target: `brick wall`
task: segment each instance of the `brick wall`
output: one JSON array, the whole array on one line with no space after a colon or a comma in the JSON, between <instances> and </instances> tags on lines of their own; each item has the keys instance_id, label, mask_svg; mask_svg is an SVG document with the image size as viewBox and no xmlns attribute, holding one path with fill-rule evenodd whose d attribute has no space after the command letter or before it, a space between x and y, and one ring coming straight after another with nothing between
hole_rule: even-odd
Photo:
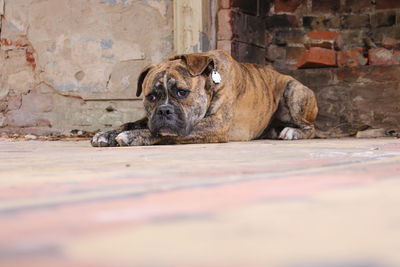
<instances>
[{"instance_id":1,"label":"brick wall","mask_svg":"<svg viewBox=\"0 0 400 267\"><path fill-rule=\"evenodd\" d=\"M278 69L292 75L314 90L317 96L319 108L319 114L317 120L318 135L322 137L335 137L353 135L360 131L371 128L381 129L387 132L400 129L400 82L399 78L400 68L400 1L395 0L275 0L268 14L266 21L267 48L266 57L266 62Z\"/></svg>"},{"instance_id":2,"label":"brick wall","mask_svg":"<svg viewBox=\"0 0 400 267\"><path fill-rule=\"evenodd\" d=\"M241 61L272 64L276 69L290 69L305 68L358 66L363 65L383 65L400 64L400 1L395 0L236 0L221 0L218 15L218 47L230 51L235 58Z\"/></svg>"},{"instance_id":3,"label":"brick wall","mask_svg":"<svg viewBox=\"0 0 400 267\"><path fill-rule=\"evenodd\" d=\"M279 69L313 68L324 67L343 67L348 66L353 67L363 65L385 65L400 64L400 52L399 48L400 34L400 1L396 0L284 0L275 0L269 12L266 21L267 45L266 61Z\"/></svg>"},{"instance_id":4,"label":"brick wall","mask_svg":"<svg viewBox=\"0 0 400 267\"><path fill-rule=\"evenodd\" d=\"M318 117L316 122L317 134L320 137L340 137L356 135L358 132L370 129L381 129L383 133L399 132L400 128L400 65L384 66L386 65L367 65L350 68L313 68L292 70L284 72L293 76L314 91L317 97L319 109Z\"/></svg>"},{"instance_id":5,"label":"brick wall","mask_svg":"<svg viewBox=\"0 0 400 267\"><path fill-rule=\"evenodd\" d=\"M267 44L265 37L265 23L270 5L270 0L220 0L220 9L218 13L218 42L217 44L218 48L230 51L234 58L240 61L257 63L261 64L265 64L265 56Z\"/></svg>"},{"instance_id":6,"label":"brick wall","mask_svg":"<svg viewBox=\"0 0 400 267\"><path fill-rule=\"evenodd\" d=\"M354 135L359 131L370 128L380 128L386 131L400 130L400 38L400 0L244 0L221 0L218 21L218 48L226 49L239 61L271 65L282 72L292 75L312 89L317 95L319 110L317 121L318 134L322 137L336 137Z\"/></svg>"}]
</instances>

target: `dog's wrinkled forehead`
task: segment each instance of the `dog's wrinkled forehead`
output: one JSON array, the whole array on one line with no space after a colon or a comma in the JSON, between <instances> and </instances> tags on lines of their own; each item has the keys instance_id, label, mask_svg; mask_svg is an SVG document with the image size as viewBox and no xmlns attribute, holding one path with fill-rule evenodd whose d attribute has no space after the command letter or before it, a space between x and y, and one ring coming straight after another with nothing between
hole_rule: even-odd
<instances>
[{"instance_id":1,"label":"dog's wrinkled forehead","mask_svg":"<svg viewBox=\"0 0 400 267\"><path fill-rule=\"evenodd\" d=\"M166 88L170 88L173 86L177 85L177 80L166 71L164 71L159 74L153 82L153 87L157 87L158 88L162 86L162 87Z\"/></svg>"},{"instance_id":2,"label":"dog's wrinkled forehead","mask_svg":"<svg viewBox=\"0 0 400 267\"><path fill-rule=\"evenodd\" d=\"M182 64L181 60L173 60L175 61L163 62L158 64L150 71L146 80L146 83L144 87L144 92L147 93L153 89L153 88L162 86L165 88L170 88L173 86L180 88L190 88L192 84L192 77L184 64Z\"/></svg>"}]
</instances>

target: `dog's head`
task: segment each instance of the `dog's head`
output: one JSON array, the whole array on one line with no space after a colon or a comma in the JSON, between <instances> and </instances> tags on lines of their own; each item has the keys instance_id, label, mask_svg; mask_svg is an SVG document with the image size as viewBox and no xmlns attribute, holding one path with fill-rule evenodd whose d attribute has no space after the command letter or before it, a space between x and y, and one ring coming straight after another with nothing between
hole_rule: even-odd
<instances>
[{"instance_id":1,"label":"dog's head","mask_svg":"<svg viewBox=\"0 0 400 267\"><path fill-rule=\"evenodd\" d=\"M211 73L214 67L214 61L210 56L199 54L189 54L174 57L167 61L147 66L141 73L139 77L136 96L140 96L143 92L144 98L144 105L147 115L149 121L148 126L153 135L172 136L185 136L191 133L194 126L206 115L212 95L213 82L211 78Z\"/></svg>"}]
</instances>

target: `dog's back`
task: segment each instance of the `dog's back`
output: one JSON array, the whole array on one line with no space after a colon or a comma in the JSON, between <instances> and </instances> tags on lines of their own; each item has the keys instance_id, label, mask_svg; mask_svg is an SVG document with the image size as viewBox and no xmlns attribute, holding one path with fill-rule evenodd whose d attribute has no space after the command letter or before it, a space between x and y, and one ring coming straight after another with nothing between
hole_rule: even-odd
<instances>
[{"instance_id":1,"label":"dog's back","mask_svg":"<svg viewBox=\"0 0 400 267\"><path fill-rule=\"evenodd\" d=\"M260 136L267 126L277 109L284 90L289 82L294 80L292 77L278 73L270 67L246 63L238 63L239 69L237 82L234 86L233 90L236 95L233 121L231 129L230 136L231 140L251 140Z\"/></svg>"}]
</instances>

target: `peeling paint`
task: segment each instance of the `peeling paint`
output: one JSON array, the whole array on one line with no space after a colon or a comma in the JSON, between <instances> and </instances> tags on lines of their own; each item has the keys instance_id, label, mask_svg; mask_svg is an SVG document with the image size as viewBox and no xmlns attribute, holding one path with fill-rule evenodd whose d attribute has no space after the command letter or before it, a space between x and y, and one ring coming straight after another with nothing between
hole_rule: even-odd
<instances>
[{"instance_id":1,"label":"peeling paint","mask_svg":"<svg viewBox=\"0 0 400 267\"><path fill-rule=\"evenodd\" d=\"M110 6L115 6L116 4L116 0L100 0L101 3L105 3L109 5Z\"/></svg>"},{"instance_id":2,"label":"peeling paint","mask_svg":"<svg viewBox=\"0 0 400 267\"><path fill-rule=\"evenodd\" d=\"M162 38L160 39L169 43L172 43L173 41L173 36L172 35L168 35L168 36Z\"/></svg>"},{"instance_id":3,"label":"peeling paint","mask_svg":"<svg viewBox=\"0 0 400 267\"><path fill-rule=\"evenodd\" d=\"M169 0L140 0L143 4L147 5L155 9L157 9L160 14L160 15L164 16L166 15L169 2Z\"/></svg>"},{"instance_id":4,"label":"peeling paint","mask_svg":"<svg viewBox=\"0 0 400 267\"><path fill-rule=\"evenodd\" d=\"M83 86L85 87L80 87L79 86L78 91L89 92L93 90L92 88L88 87Z\"/></svg>"},{"instance_id":5,"label":"peeling paint","mask_svg":"<svg viewBox=\"0 0 400 267\"><path fill-rule=\"evenodd\" d=\"M82 38L81 36L81 41L82 43L86 43L94 41L94 38L90 36L83 36Z\"/></svg>"},{"instance_id":6,"label":"peeling paint","mask_svg":"<svg viewBox=\"0 0 400 267\"><path fill-rule=\"evenodd\" d=\"M54 87L58 90L63 91L76 91L76 87L75 85L71 83L72 84L62 85L57 85Z\"/></svg>"},{"instance_id":7,"label":"peeling paint","mask_svg":"<svg viewBox=\"0 0 400 267\"><path fill-rule=\"evenodd\" d=\"M102 59L103 58L111 60L115 59L115 56L113 55L102 55Z\"/></svg>"},{"instance_id":8,"label":"peeling paint","mask_svg":"<svg viewBox=\"0 0 400 267\"><path fill-rule=\"evenodd\" d=\"M16 25L10 22L8 22L7 25L6 25L9 30L16 32L21 32L24 30L19 29Z\"/></svg>"},{"instance_id":9,"label":"peeling paint","mask_svg":"<svg viewBox=\"0 0 400 267\"><path fill-rule=\"evenodd\" d=\"M121 7L124 8L128 6L127 0L121 0Z\"/></svg>"},{"instance_id":10,"label":"peeling paint","mask_svg":"<svg viewBox=\"0 0 400 267\"><path fill-rule=\"evenodd\" d=\"M6 61L0 73L0 84L4 85L0 90L0 110L4 110L10 103L10 94L20 97L32 91L39 100L42 96L54 100L54 109L45 113L52 126L51 132L68 129L73 125L84 125L85 128L100 129L106 125L134 120L143 115L141 101L135 99L135 86L138 72L147 64L164 60L172 53L172 12L168 12L169 1L150 0L146 1L134 0L94 0L79 2L79 5L72 5L67 1L39 1L9 0L4 15L0 43L0 58ZM29 115L36 108L32 105L17 113L4 114L6 121L20 120L26 125L44 126L36 123ZM99 110L97 100L106 105L112 99L116 100L116 109L120 110L123 105L131 107L133 101L135 106L134 110L130 109L113 118L103 108ZM0 0L0 13L2 9L3 0ZM103 120L99 121L100 116L104 116Z\"/></svg>"},{"instance_id":11,"label":"peeling paint","mask_svg":"<svg viewBox=\"0 0 400 267\"><path fill-rule=\"evenodd\" d=\"M168 0L139 0L145 4L150 4L151 1L160 3L160 2L164 1L165 2Z\"/></svg>"},{"instance_id":12,"label":"peeling paint","mask_svg":"<svg viewBox=\"0 0 400 267\"><path fill-rule=\"evenodd\" d=\"M193 46L192 47L193 52L200 52L199 49L199 45L197 44Z\"/></svg>"},{"instance_id":13,"label":"peeling paint","mask_svg":"<svg viewBox=\"0 0 400 267\"><path fill-rule=\"evenodd\" d=\"M199 41L201 48L202 51L206 51L210 50L210 41L208 37L204 32L200 32Z\"/></svg>"},{"instance_id":14,"label":"peeling paint","mask_svg":"<svg viewBox=\"0 0 400 267\"><path fill-rule=\"evenodd\" d=\"M114 42L112 41L114 40L108 39L102 39L100 43L102 49L111 49L112 47Z\"/></svg>"},{"instance_id":15,"label":"peeling paint","mask_svg":"<svg viewBox=\"0 0 400 267\"><path fill-rule=\"evenodd\" d=\"M128 76L126 76L122 78L122 84L125 89L127 89L130 85L129 79L130 77Z\"/></svg>"}]
</instances>

